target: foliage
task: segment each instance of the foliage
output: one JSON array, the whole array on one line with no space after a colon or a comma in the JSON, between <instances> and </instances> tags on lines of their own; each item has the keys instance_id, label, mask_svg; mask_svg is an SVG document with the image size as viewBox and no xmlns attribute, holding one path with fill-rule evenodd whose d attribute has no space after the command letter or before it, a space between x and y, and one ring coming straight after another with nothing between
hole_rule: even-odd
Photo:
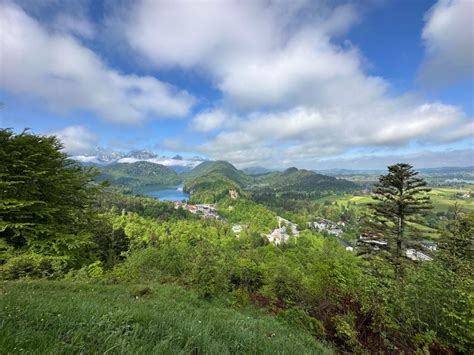
<instances>
[{"instance_id":1,"label":"foliage","mask_svg":"<svg viewBox=\"0 0 474 355\"><path fill-rule=\"evenodd\" d=\"M70 265L79 265L84 257L85 251L91 244L91 234L88 230L88 226L95 217L90 208L97 188L92 184L93 172L84 170L62 152L62 145L56 137L37 136L25 131L19 135L10 130L1 128L0 133L0 213L0 236L3 247L8 246L10 256L25 252L54 256L64 256ZM4 263L8 255L0 256Z\"/></svg>"},{"instance_id":2,"label":"foliage","mask_svg":"<svg viewBox=\"0 0 474 355\"><path fill-rule=\"evenodd\" d=\"M325 190L342 191L355 189L356 185L349 181L333 177L320 174L303 169L290 168L282 172L275 172L262 175L256 178L257 184L266 185L271 187L278 192L279 191L311 192L315 190Z\"/></svg>"},{"instance_id":3,"label":"foliage","mask_svg":"<svg viewBox=\"0 0 474 355\"><path fill-rule=\"evenodd\" d=\"M26 253L9 258L4 264L0 266L0 279L11 280L27 277L32 278L58 278L64 275L67 263L64 257L48 256L32 253Z\"/></svg>"},{"instance_id":4,"label":"foliage","mask_svg":"<svg viewBox=\"0 0 474 355\"><path fill-rule=\"evenodd\" d=\"M169 168L163 165L144 161L140 161L132 163L115 163L105 166L100 167L101 175L97 178L101 181L106 180L115 185L134 187L153 185L172 186L181 183L182 181L178 174Z\"/></svg>"},{"instance_id":5,"label":"foliage","mask_svg":"<svg viewBox=\"0 0 474 355\"><path fill-rule=\"evenodd\" d=\"M276 172L255 176L246 174L242 171L237 170L234 166L227 162L221 161L215 162L205 162L199 165L189 173L185 175L185 191L192 193L192 201L198 202L213 203L217 202L227 194L229 190L235 190L240 192L244 189L249 190L255 195L260 196L264 196L269 193L271 195L280 195L280 197L287 199L298 199L312 197L319 197L322 191L332 190L333 191L345 191L354 189L356 185L349 181L323 175L310 171L302 169L290 168L283 172Z\"/></svg>"},{"instance_id":6,"label":"foliage","mask_svg":"<svg viewBox=\"0 0 474 355\"><path fill-rule=\"evenodd\" d=\"M215 202L222 221L201 218L167 203L148 198L122 195L111 189L99 192L90 173L68 160L56 138L34 136L27 132L17 135L8 130L0 130L0 157L5 163L0 168L0 275L1 279L66 278L60 282L4 282L1 300L6 316L0 325L0 347L11 353L21 348L44 352L80 352L167 353L315 353L327 351L312 338L324 339L346 352L387 353L466 353L473 348L473 238L474 216L461 213L457 208L441 215L431 214L427 220L444 217L437 251L430 251L433 261L406 263L404 277L392 277L397 273L378 251L370 258L361 257L342 248L333 236L319 234L305 226L320 217L345 222L343 238L357 239L359 232L359 218L365 210L352 201L338 202L339 196L328 196L313 187L329 188L338 185L342 194L346 185L304 170L290 169L284 172L250 177L224 162L205 163L186 176L188 185L193 187L194 199ZM389 173L381 178L374 191L378 204L373 204L370 224L386 238L396 242L395 261L399 263L401 247L411 245L420 235L415 231L426 222L424 212L429 206L425 183L406 163L389 167ZM299 224L300 233L277 247L261 236L277 226L277 214ZM239 313L228 305L246 312L256 306L278 316L278 320L258 313ZM243 227L238 236L231 230L235 222ZM240 192L234 200L227 194L231 188Z\"/></svg>"},{"instance_id":7,"label":"foliage","mask_svg":"<svg viewBox=\"0 0 474 355\"><path fill-rule=\"evenodd\" d=\"M397 276L401 275L402 252L402 248L408 244L407 231L409 228L415 229L416 225L420 222L420 216L423 212L432 208L429 198L426 193L431 190L426 187L427 183L421 178L417 177L418 172L413 171L413 167L408 164L401 163L388 167L388 174L380 176L378 185L377 183L372 192L372 198L378 202L369 205L372 214L367 221L368 226L375 232L380 234L390 242L394 242L390 260L394 263Z\"/></svg>"}]
</instances>

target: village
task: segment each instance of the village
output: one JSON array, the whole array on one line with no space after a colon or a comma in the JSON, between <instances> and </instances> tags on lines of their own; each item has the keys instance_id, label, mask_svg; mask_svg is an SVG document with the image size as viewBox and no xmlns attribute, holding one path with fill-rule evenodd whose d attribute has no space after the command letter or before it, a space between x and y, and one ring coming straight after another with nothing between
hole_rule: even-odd
<instances>
[{"instance_id":1,"label":"village","mask_svg":"<svg viewBox=\"0 0 474 355\"><path fill-rule=\"evenodd\" d=\"M335 222L324 218L317 218L316 220L307 224L308 227L329 237L335 238L344 249L349 252L353 252L355 248L368 248L375 252L388 248L388 242L382 239L382 235L375 233L362 233L355 244L353 245L342 238L346 224L344 221ZM297 224L277 215L278 228L267 234L262 234L269 242L278 245L288 242L291 236L299 237L300 233ZM200 215L205 218L220 220L224 220L218 213L215 205L211 204L189 204L185 202L175 202L175 209L183 208L193 214ZM412 248L406 248L405 253L406 257L414 261L431 261L432 257L423 251ZM422 241L420 244L421 248L426 250L429 253L437 250L437 244L430 241ZM248 225L237 224L233 224L232 229L233 233L238 237Z\"/></svg>"},{"instance_id":2,"label":"village","mask_svg":"<svg viewBox=\"0 0 474 355\"><path fill-rule=\"evenodd\" d=\"M205 218L209 218L218 220L221 219L214 205L210 204L189 204L185 202L175 202L175 209L179 209L181 208L190 212L191 213L196 214L200 214Z\"/></svg>"}]
</instances>

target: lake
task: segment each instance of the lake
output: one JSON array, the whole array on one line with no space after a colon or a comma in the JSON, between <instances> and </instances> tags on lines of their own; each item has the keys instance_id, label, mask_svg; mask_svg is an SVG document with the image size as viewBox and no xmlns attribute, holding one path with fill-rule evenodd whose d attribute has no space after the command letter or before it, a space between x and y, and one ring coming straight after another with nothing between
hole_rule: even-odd
<instances>
[{"instance_id":1,"label":"lake","mask_svg":"<svg viewBox=\"0 0 474 355\"><path fill-rule=\"evenodd\" d=\"M138 189L137 193L155 198L160 200L169 201L173 201L173 202L177 201L188 200L190 194L183 192L183 188L182 184L177 186L171 187L155 186L151 186L144 188Z\"/></svg>"}]
</instances>

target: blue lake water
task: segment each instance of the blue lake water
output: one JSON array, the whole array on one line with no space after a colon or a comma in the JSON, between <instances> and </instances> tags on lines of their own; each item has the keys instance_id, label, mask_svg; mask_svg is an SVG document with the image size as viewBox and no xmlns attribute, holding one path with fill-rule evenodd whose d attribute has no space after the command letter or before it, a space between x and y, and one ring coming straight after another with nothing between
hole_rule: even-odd
<instances>
[{"instance_id":1,"label":"blue lake water","mask_svg":"<svg viewBox=\"0 0 474 355\"><path fill-rule=\"evenodd\" d=\"M160 200L171 201L175 202L189 199L189 194L182 191L182 185L172 187L158 187L142 189L139 193L143 195L149 196Z\"/></svg>"}]
</instances>

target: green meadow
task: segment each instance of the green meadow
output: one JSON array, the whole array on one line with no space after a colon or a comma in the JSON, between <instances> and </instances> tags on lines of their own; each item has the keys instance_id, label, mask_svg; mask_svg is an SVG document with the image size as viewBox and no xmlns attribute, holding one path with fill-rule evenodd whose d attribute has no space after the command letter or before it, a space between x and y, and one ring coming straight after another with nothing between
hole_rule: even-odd
<instances>
[{"instance_id":1,"label":"green meadow","mask_svg":"<svg viewBox=\"0 0 474 355\"><path fill-rule=\"evenodd\" d=\"M433 206L435 212L445 212L457 202L462 209L467 212L474 211L474 198L465 199L461 197L462 193L470 191L474 192L474 185L469 185L461 188L433 188L431 192L429 193ZM370 195L357 196L352 194L346 194L342 195L333 195L320 198L315 201L322 203L327 202L336 202L341 205L346 205L350 202L362 206L372 201Z\"/></svg>"},{"instance_id":2,"label":"green meadow","mask_svg":"<svg viewBox=\"0 0 474 355\"><path fill-rule=\"evenodd\" d=\"M199 298L194 292L176 286L156 284L147 286L141 285L105 285L60 281L17 281L0 283L0 347L2 354L16 354L20 353L39 354L227 354L235 353L258 354L332 354L331 350L317 342L313 336L298 328L287 324L254 308L236 309L221 300L206 301Z\"/></svg>"}]
</instances>

